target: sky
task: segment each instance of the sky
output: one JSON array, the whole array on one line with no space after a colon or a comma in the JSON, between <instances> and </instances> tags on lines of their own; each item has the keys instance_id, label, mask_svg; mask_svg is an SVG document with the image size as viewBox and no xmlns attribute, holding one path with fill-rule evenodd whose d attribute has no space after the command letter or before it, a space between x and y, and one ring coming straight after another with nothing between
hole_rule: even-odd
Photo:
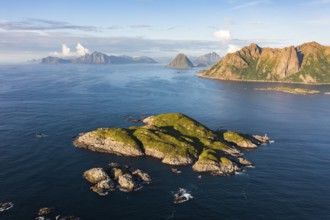
<instances>
[{"instance_id":1,"label":"sky","mask_svg":"<svg viewBox=\"0 0 330 220\"><path fill-rule=\"evenodd\" d=\"M262 47L282 47L316 41L324 45L330 45L330 0L93 0L56 0L52 1L38 0L0 0L0 63L17 63L49 56L72 57L79 56L97 51L112 55L148 56L155 58L174 57L177 53L182 52L191 56L197 56L214 51L223 56L229 52L233 52L252 43L256 43Z\"/></svg>"}]
</instances>

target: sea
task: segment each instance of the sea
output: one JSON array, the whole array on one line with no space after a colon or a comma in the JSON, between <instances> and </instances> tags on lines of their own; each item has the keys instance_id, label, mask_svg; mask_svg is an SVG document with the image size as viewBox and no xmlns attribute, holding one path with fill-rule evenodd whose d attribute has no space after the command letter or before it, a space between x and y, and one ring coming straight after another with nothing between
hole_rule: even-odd
<instances>
[{"instance_id":1,"label":"sea","mask_svg":"<svg viewBox=\"0 0 330 220\"><path fill-rule=\"evenodd\" d=\"M163 64L104 65L0 65L0 202L13 202L14 208L0 213L0 220L24 220L35 219L39 209L43 207L55 207L57 213L64 215L75 215L85 220L130 219L220 219L224 220L257 219L330 219L330 95L323 94L330 91L330 85L304 85L221 81L196 77L197 70L180 70L165 68ZM137 119L141 117L170 112L181 112L199 121L211 129L226 129L244 133L266 135L276 142L243 153L255 165L234 176L216 176L193 173L191 166L179 167L181 174L171 173L172 166L162 164L159 160L147 157L131 158L102 153L98 153L74 147L71 139L80 133L103 127L127 127L132 125L128 118ZM129 193L120 191L110 192L108 196L100 196L90 190L90 184L81 176L85 170L95 167L105 167L111 162L115 162L144 170L153 177L153 183L145 186L139 191ZM259 91L254 88L285 86L321 90L320 94L304 95L289 94L273 91ZM185 189L193 198L186 202L178 204L173 203L174 195L181 188ZM42 132L43 137L37 137L35 132Z\"/></svg>"}]
</instances>

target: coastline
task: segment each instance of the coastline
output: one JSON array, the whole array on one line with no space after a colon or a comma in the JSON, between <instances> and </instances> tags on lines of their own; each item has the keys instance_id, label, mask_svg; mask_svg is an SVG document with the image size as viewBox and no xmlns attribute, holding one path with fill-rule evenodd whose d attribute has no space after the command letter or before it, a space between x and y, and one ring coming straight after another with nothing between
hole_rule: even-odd
<instances>
[{"instance_id":1,"label":"coastline","mask_svg":"<svg viewBox=\"0 0 330 220\"><path fill-rule=\"evenodd\" d=\"M216 77L206 76L201 73L195 75L198 77L203 78L213 79L222 81L226 81L243 82L248 82L265 83L282 83L289 84L306 85L330 85L330 83L309 83L297 82L279 81L260 80L252 80L234 79L230 79L220 78Z\"/></svg>"}]
</instances>

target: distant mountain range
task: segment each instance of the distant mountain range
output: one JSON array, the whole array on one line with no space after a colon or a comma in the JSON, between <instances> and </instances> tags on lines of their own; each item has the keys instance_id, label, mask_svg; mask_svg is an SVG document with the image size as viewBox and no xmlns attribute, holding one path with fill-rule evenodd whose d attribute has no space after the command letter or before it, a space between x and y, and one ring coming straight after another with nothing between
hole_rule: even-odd
<instances>
[{"instance_id":1,"label":"distant mountain range","mask_svg":"<svg viewBox=\"0 0 330 220\"><path fill-rule=\"evenodd\" d=\"M91 54L86 54L83 56L76 58L70 59L66 59L57 57L49 56L42 59L41 60L40 64L123 64L142 63L157 63L156 61L149 57L143 56L139 57L121 56L117 56L111 55L109 56L103 53L95 51Z\"/></svg>"},{"instance_id":2,"label":"distant mountain range","mask_svg":"<svg viewBox=\"0 0 330 220\"><path fill-rule=\"evenodd\" d=\"M217 53L213 52L198 57L192 62L185 54L181 53L178 54L166 67L172 68L185 69L190 69L194 67L204 67L213 65L215 63L220 60L220 56Z\"/></svg>"},{"instance_id":3,"label":"distant mountain range","mask_svg":"<svg viewBox=\"0 0 330 220\"><path fill-rule=\"evenodd\" d=\"M198 57L193 61L194 65L198 67L203 67L210 66L214 64L220 60L221 58L217 53L213 52L212 53L208 53Z\"/></svg>"},{"instance_id":4,"label":"distant mountain range","mask_svg":"<svg viewBox=\"0 0 330 220\"><path fill-rule=\"evenodd\" d=\"M249 80L258 81L271 81L310 83L330 83L330 47L321 45L316 42L309 42L296 47L292 46L284 48L262 48L255 44L243 48L239 51L228 54L220 61L211 68L205 71L198 76L204 77L221 79L226 80L241 80L245 81Z\"/></svg>"}]
</instances>

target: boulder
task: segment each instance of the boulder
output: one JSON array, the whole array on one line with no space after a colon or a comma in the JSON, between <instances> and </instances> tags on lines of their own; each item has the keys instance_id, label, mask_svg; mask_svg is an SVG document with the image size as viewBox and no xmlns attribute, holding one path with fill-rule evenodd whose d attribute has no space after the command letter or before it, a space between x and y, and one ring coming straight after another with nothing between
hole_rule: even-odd
<instances>
[{"instance_id":1,"label":"boulder","mask_svg":"<svg viewBox=\"0 0 330 220\"><path fill-rule=\"evenodd\" d=\"M108 180L103 180L99 182L90 188L92 191L97 193L98 194L103 196L108 194L109 191L111 191L115 190L116 187L114 182L110 179L106 179Z\"/></svg>"},{"instance_id":2,"label":"boulder","mask_svg":"<svg viewBox=\"0 0 330 220\"><path fill-rule=\"evenodd\" d=\"M124 173L122 169L118 167L115 167L110 170L110 174L113 179L118 181L119 177L123 175Z\"/></svg>"},{"instance_id":3,"label":"boulder","mask_svg":"<svg viewBox=\"0 0 330 220\"><path fill-rule=\"evenodd\" d=\"M143 182L148 184L152 182L152 179L149 174L146 173L139 169L135 170L131 173L134 175L139 176L137 177L143 181Z\"/></svg>"},{"instance_id":4,"label":"boulder","mask_svg":"<svg viewBox=\"0 0 330 220\"><path fill-rule=\"evenodd\" d=\"M55 209L52 207L42 207L44 208L40 208L38 212L38 216L43 216L51 214Z\"/></svg>"},{"instance_id":5,"label":"boulder","mask_svg":"<svg viewBox=\"0 0 330 220\"><path fill-rule=\"evenodd\" d=\"M86 171L85 171L83 175L85 179L91 183L95 184L103 180L111 179L110 178L107 174L103 169L104 168L93 168Z\"/></svg>"},{"instance_id":6,"label":"boulder","mask_svg":"<svg viewBox=\"0 0 330 220\"><path fill-rule=\"evenodd\" d=\"M121 188L128 191L132 191L137 188L138 188L138 187L135 181L134 180L133 176L130 174L124 174L119 177L118 182Z\"/></svg>"}]
</instances>

